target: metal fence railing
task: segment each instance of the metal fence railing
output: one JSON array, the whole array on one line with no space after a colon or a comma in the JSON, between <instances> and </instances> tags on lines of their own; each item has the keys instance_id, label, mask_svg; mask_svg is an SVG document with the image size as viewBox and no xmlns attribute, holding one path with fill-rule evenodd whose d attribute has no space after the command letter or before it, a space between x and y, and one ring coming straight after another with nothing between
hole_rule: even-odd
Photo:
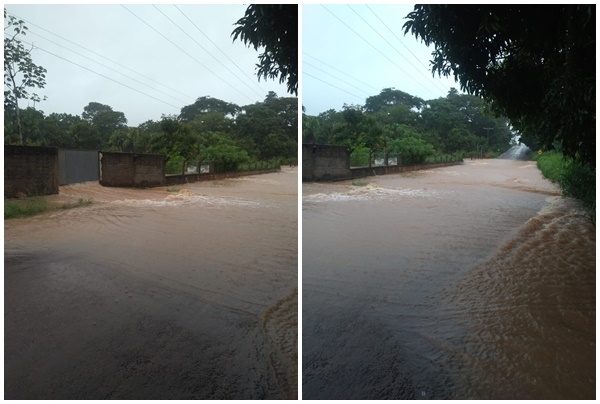
<instances>
[{"instance_id":1,"label":"metal fence railing","mask_svg":"<svg viewBox=\"0 0 600 404\"><path fill-rule=\"evenodd\" d=\"M424 159L420 157L415 157L399 154L388 154L387 156L383 153L373 153L371 154L362 152L364 153L352 153L350 156L350 166L353 168L387 166L400 166L448 162L463 161L463 153L437 155L428 157Z\"/></svg>"}]
</instances>

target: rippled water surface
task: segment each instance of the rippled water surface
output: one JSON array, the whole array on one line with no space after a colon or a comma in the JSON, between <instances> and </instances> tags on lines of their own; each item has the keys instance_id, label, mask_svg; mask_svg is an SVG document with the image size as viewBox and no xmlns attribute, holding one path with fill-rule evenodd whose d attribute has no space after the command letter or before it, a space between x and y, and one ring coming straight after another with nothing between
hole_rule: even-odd
<instances>
[{"instance_id":1,"label":"rippled water surface","mask_svg":"<svg viewBox=\"0 0 600 404\"><path fill-rule=\"evenodd\" d=\"M561 199L555 186L543 179L533 162L501 160L472 160L461 165L432 170L368 178L370 184L358 186L351 183L303 184L303 398L411 398L415 399L448 398L595 398L595 229L575 201Z\"/></svg>"},{"instance_id":2,"label":"rippled water surface","mask_svg":"<svg viewBox=\"0 0 600 404\"><path fill-rule=\"evenodd\" d=\"M284 170L279 173L151 189L104 188L93 182L62 187L59 195L48 197L51 203L90 197L96 202L88 207L52 212L35 217L5 221L5 393L7 398L104 399L291 398L297 395L297 170Z\"/></svg>"}]
</instances>

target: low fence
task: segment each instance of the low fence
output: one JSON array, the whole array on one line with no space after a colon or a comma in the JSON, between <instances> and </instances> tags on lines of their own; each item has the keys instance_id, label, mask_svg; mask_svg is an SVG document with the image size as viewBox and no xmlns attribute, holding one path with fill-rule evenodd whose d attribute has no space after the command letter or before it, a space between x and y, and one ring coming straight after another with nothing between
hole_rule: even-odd
<instances>
[{"instance_id":1,"label":"low fence","mask_svg":"<svg viewBox=\"0 0 600 404\"><path fill-rule=\"evenodd\" d=\"M435 168L462 164L462 160L460 161L454 161L434 163L427 163L410 165L396 166L376 166L370 167L350 168L350 177L345 179L351 179L362 178L372 176L398 173L421 170L433 169Z\"/></svg>"},{"instance_id":2,"label":"low fence","mask_svg":"<svg viewBox=\"0 0 600 404\"><path fill-rule=\"evenodd\" d=\"M187 174L183 175L181 174L167 175L165 178L165 185L169 186L176 185L181 185L196 182L216 180L262 174L281 171L279 166L275 168L260 169L241 171L235 171L215 173Z\"/></svg>"},{"instance_id":3,"label":"low fence","mask_svg":"<svg viewBox=\"0 0 600 404\"><path fill-rule=\"evenodd\" d=\"M350 154L345 146L307 144L303 144L302 159L303 163L302 172L302 181L308 182L313 181L335 181L359 178L375 175L381 175L434 168L452 165L462 164L464 158L461 154L433 156L418 164L412 162L405 156L398 154L386 154L381 153L369 154ZM365 165L361 167L351 167L356 164Z\"/></svg>"},{"instance_id":4,"label":"low fence","mask_svg":"<svg viewBox=\"0 0 600 404\"><path fill-rule=\"evenodd\" d=\"M439 155L428 157L423 161L400 154L393 154L375 153L371 154L365 153L352 153L350 156L350 167L353 168L372 167L389 166L414 165L423 164L443 163L463 160L463 154L461 153Z\"/></svg>"}]
</instances>

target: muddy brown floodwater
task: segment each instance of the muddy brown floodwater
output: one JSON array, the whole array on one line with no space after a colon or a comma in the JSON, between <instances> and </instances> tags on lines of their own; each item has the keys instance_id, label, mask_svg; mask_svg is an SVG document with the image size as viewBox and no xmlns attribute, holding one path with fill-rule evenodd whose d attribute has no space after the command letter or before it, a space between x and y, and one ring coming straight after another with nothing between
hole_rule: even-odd
<instances>
[{"instance_id":1,"label":"muddy brown floodwater","mask_svg":"<svg viewBox=\"0 0 600 404\"><path fill-rule=\"evenodd\" d=\"M555 186L542 178L534 162L499 160L466 160L462 165L412 173L374 177L365 180L327 184L303 184L302 392L305 399L595 399L595 227L576 201L561 198Z\"/></svg>"},{"instance_id":2,"label":"muddy brown floodwater","mask_svg":"<svg viewBox=\"0 0 600 404\"><path fill-rule=\"evenodd\" d=\"M148 190L105 188L93 183L61 187L59 196L50 197L53 202L92 197L95 203L87 207L48 213L36 217L5 221L4 320L5 341L4 384L6 399L262 399L295 398L297 394L297 208L297 170L285 169L276 173Z\"/></svg>"}]
</instances>

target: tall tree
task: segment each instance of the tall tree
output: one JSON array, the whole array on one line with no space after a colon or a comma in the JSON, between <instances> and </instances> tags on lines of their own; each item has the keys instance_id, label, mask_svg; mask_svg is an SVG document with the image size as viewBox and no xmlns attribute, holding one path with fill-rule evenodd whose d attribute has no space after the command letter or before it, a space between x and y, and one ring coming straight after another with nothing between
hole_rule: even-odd
<instances>
[{"instance_id":1,"label":"tall tree","mask_svg":"<svg viewBox=\"0 0 600 404\"><path fill-rule=\"evenodd\" d=\"M548 146L558 141L565 154L579 159L595 167L595 70L595 5L500 5L488 4L483 5L417 5L407 18L404 28L429 45L434 44L432 67L433 73L448 76L452 74L457 78L463 91L482 97L490 103L494 111L509 118L512 126L525 134L535 136Z\"/></svg>"},{"instance_id":2,"label":"tall tree","mask_svg":"<svg viewBox=\"0 0 600 404\"><path fill-rule=\"evenodd\" d=\"M198 114L214 113L218 113L224 116L227 115L234 117L240 112L240 108L238 105L207 96L203 96L198 98L193 104L186 106L181 109L180 119L185 122L193 120Z\"/></svg>"},{"instance_id":3,"label":"tall tree","mask_svg":"<svg viewBox=\"0 0 600 404\"><path fill-rule=\"evenodd\" d=\"M5 34L4 47L4 82L6 90L4 92L4 109L14 111L16 127L19 135L19 141L22 145L24 141L19 106L19 99L29 99L35 102L40 101L40 97L36 94L29 94L27 89L36 87L41 89L46 85L45 78L46 69L35 64L32 59L31 54L33 46L27 50L19 38L20 35L25 35L28 29L24 22L11 15L7 15L6 9L4 9L4 16L5 22L8 17L8 25L4 27ZM5 33L12 28L14 32L10 34Z\"/></svg>"},{"instance_id":4,"label":"tall tree","mask_svg":"<svg viewBox=\"0 0 600 404\"><path fill-rule=\"evenodd\" d=\"M279 77L279 82L282 83L287 80L288 93L297 95L298 77L298 5L294 4L285 5L281 4L251 4L247 8L244 16L236 22L237 27L232 31L233 41L239 38L248 46L253 46L255 50L264 47L264 51L259 55L258 76L273 79Z\"/></svg>"},{"instance_id":5,"label":"tall tree","mask_svg":"<svg viewBox=\"0 0 600 404\"><path fill-rule=\"evenodd\" d=\"M82 114L82 118L96 128L99 134L99 143L97 147L101 148L109 144L109 140L115 131L126 129L127 120L123 112L115 111L110 106L96 102L91 102L86 106L84 107L84 111Z\"/></svg>"},{"instance_id":6,"label":"tall tree","mask_svg":"<svg viewBox=\"0 0 600 404\"><path fill-rule=\"evenodd\" d=\"M365 111L370 113L379 111L386 106L399 105L403 105L409 108L409 109L414 108L420 109L424 102L422 99L401 91L394 88L386 88L381 91L379 95L368 97L365 103Z\"/></svg>"}]
</instances>

